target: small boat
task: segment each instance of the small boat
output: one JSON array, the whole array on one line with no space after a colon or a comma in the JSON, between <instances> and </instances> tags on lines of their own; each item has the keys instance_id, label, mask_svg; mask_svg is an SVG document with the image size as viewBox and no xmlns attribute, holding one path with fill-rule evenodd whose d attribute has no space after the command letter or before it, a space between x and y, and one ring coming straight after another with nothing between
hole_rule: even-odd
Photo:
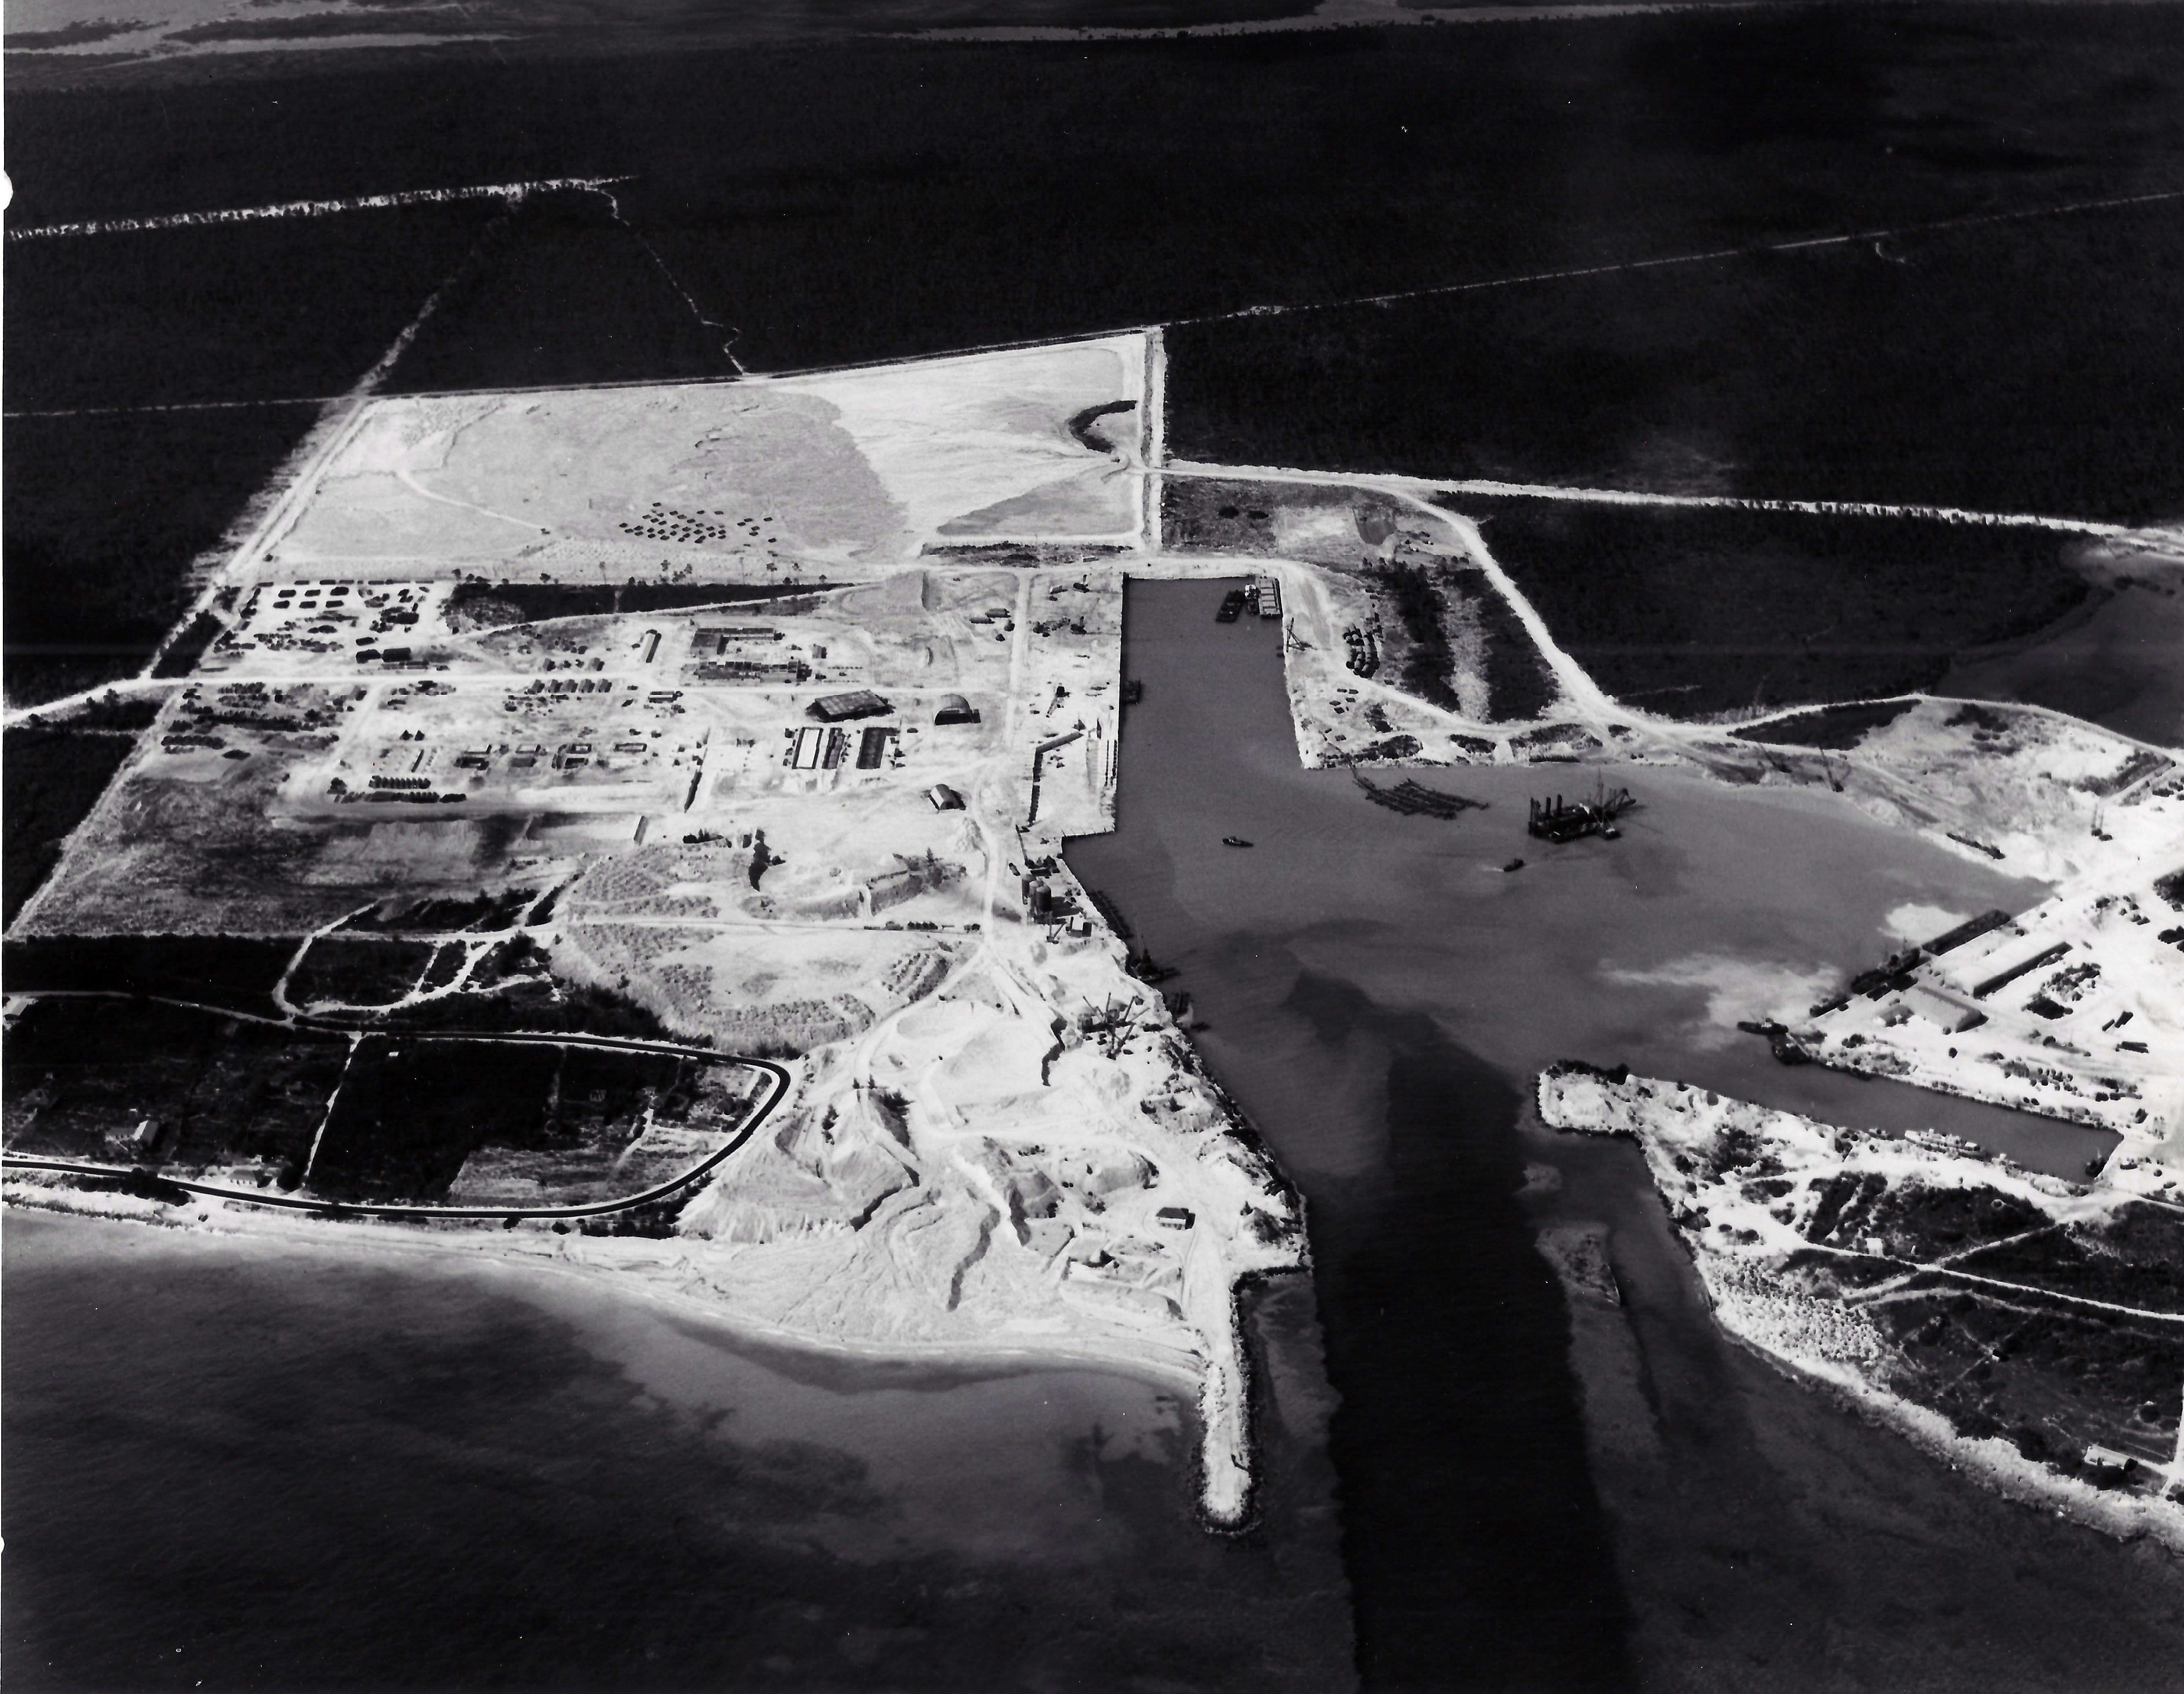
<instances>
[{"instance_id":1,"label":"small boat","mask_svg":"<svg viewBox=\"0 0 2184 1694\"><path fill-rule=\"evenodd\" d=\"M1123 688L1123 705L1134 705L1141 701L1144 694L1144 685L1140 680L1131 679L1125 682Z\"/></svg>"},{"instance_id":2,"label":"small boat","mask_svg":"<svg viewBox=\"0 0 2184 1694\"><path fill-rule=\"evenodd\" d=\"M1237 621L1245 605L1245 595L1242 590L1231 590L1227 593L1217 614L1217 621L1224 623L1232 623Z\"/></svg>"},{"instance_id":3,"label":"small boat","mask_svg":"<svg viewBox=\"0 0 2184 1694\"><path fill-rule=\"evenodd\" d=\"M1524 867L1525 861L1520 857L1512 859L1502 867L1505 873L1513 872Z\"/></svg>"},{"instance_id":4,"label":"small boat","mask_svg":"<svg viewBox=\"0 0 2184 1694\"><path fill-rule=\"evenodd\" d=\"M1251 848L1254 844L1248 839L1231 835L1222 838L1223 844L1234 848Z\"/></svg>"}]
</instances>

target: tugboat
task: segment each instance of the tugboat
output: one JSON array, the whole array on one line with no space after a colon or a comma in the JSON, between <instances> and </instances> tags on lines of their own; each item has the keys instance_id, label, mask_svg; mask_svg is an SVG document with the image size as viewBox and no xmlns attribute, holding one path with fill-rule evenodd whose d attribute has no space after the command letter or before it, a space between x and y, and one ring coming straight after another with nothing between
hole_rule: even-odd
<instances>
[{"instance_id":1,"label":"tugboat","mask_svg":"<svg viewBox=\"0 0 2184 1694\"><path fill-rule=\"evenodd\" d=\"M1243 590L1231 590L1227 593L1216 615L1217 622L1232 623L1238 620L1245 605L1245 595Z\"/></svg>"},{"instance_id":2,"label":"tugboat","mask_svg":"<svg viewBox=\"0 0 2184 1694\"><path fill-rule=\"evenodd\" d=\"M1254 844L1250 840L1232 835L1222 837L1223 844L1234 848L1251 848Z\"/></svg>"}]
</instances>

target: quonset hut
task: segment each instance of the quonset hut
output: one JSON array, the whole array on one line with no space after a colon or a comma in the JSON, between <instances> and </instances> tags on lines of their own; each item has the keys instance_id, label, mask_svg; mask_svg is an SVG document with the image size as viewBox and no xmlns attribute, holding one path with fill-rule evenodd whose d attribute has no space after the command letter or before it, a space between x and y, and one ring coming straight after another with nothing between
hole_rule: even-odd
<instances>
[{"instance_id":1,"label":"quonset hut","mask_svg":"<svg viewBox=\"0 0 2184 1694\"><path fill-rule=\"evenodd\" d=\"M819 722L831 723L889 714L894 709L888 701L868 689L822 697L813 701L807 708L808 715Z\"/></svg>"}]
</instances>

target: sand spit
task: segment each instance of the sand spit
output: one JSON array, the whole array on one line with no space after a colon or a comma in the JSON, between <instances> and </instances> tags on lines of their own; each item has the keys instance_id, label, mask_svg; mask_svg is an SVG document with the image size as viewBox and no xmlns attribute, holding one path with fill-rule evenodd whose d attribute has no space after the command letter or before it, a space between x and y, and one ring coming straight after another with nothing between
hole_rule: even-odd
<instances>
[{"instance_id":1,"label":"sand spit","mask_svg":"<svg viewBox=\"0 0 2184 1694\"><path fill-rule=\"evenodd\" d=\"M1837 1392L1941 1458L2009 1496L2061 1511L2118 1536L2147 1535L2184 1552L2184 1474L2176 1464L2176 1365L2184 1365L2184 1308L2172 1290L2176 1214L2123 1194L2026 1173L1953 1138L1916 1134L1897 1139L1836 1128L1677 1084L1569 1063L1545 1071L1536 1083L1539 1117L1552 1128L1636 1140L1723 1329L1779 1365Z\"/></svg>"}]
</instances>

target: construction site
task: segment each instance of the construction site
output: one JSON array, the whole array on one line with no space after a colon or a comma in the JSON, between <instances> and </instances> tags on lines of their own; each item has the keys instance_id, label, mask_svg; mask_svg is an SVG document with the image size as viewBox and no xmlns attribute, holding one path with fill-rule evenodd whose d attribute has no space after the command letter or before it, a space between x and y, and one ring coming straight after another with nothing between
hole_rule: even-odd
<instances>
[{"instance_id":1,"label":"construction site","mask_svg":"<svg viewBox=\"0 0 2184 1694\"><path fill-rule=\"evenodd\" d=\"M2049 715L1955 716L1922 702L1844 748L1774 747L1741 727L1655 720L1601 694L1499 571L1475 527L1409 491L1277 481L1159 462L1160 338L1137 335L805 378L361 403L274 495L192 615L212 630L190 675L144 684L157 713L10 930L10 942L252 943L287 960L250 1013L302 1032L297 1074L359 1062L382 1078L397 1056L363 1045L404 1030L611 1035L782 1069L762 1128L643 1218L556 1231L520 1196L596 1191L623 1151L688 1151L659 1117L542 1108L477 1137L453 1120L383 1160L387 1116L350 1112L333 1144L347 1195L507 1201L504 1245L668 1290L769 1335L833 1345L1106 1361L1191 1385L1201 1412L1205 1512L1239 1522L1250 1493L1249 1410L1234 1296L1240 1279L1304 1264L1299 1206L1188 1043L1191 1003L1061 861L1063 841L1112 829L1124 707L1121 588L1131 576L1223 579L1236 638L1278 639L1300 762L1345 767L1390 818L1455 824L1483 805L1430 776L1435 766L1591 764L1593 790L1534 788L1524 827L1552 850L1616 839L1635 803L1606 767L1659 765L1741 783L1795 783L2051 881L2053 906L1890 968L1883 990L1819 1009L1785 1044L1806 1056L2109 1125L2128 1139L2103 1180L2166 1195L2184 1155L2171 930L2181 933L2168 850L2184 800L2171 761ZM268 1188L316 1167L295 1146L307 1089L276 1113L228 1112ZM176 1156L111 1100L81 1151L113 1180ZM10 1167L47 1202L158 1209L162 1201ZM222 1227L249 1228L256 1178L214 1198ZM53 1123L52 1106L10 1092L10 1126Z\"/></svg>"},{"instance_id":2,"label":"construction site","mask_svg":"<svg viewBox=\"0 0 2184 1694\"><path fill-rule=\"evenodd\" d=\"M181 1053L112 1078L80 1134L29 1078L9 1088L10 1182L65 1195L69 1176L18 1167L32 1155L138 1173L142 1194L93 1183L74 1204L158 1208L162 1182L212 1197L226 1227L251 1228L254 1194L459 1213L496 1207L510 1251L532 1239L599 1272L667 1282L766 1333L957 1355L1019 1349L1120 1363L1193 1385L1205 1433L1204 1510L1233 1521L1249 1496L1248 1411L1232 1292L1238 1279L1302 1262L1296 1205L1184 1044L1173 1016L1055 855L1060 839L1111 823L1122 699L1119 544L1143 541L1139 417L1150 352L1131 338L988 360L952 398L945 368L749 387L374 403L287 492L207 599L221 622L195 674L176 686L11 938L263 938L292 954L258 1012L333 1126L308 1134L310 1105L224 1106L225 1058L191 1095L190 1122L237 1122L226 1151L104 1124L170 1122ZM488 1112L420 1111L414 1032L560 1023L597 1006L671 1050L785 1064L789 1081L756 1138L732 1150L667 1120L670 1082L571 1084L532 1046L456 1048L502 1080ZM682 1152L707 1173L670 1206L564 1229L552 1201L631 1190ZM967 459L950 441L998 417L1013 434ZM207 1039L181 1013L172 1037L192 1050Z\"/></svg>"}]
</instances>

